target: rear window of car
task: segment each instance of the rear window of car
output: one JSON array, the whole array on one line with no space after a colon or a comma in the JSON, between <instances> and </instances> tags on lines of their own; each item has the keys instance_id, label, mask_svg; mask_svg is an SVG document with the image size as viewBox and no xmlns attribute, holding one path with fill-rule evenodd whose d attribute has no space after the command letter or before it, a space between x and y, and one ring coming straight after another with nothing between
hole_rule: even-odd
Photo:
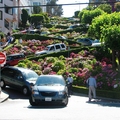
<instances>
[{"instance_id":1,"label":"rear window of car","mask_svg":"<svg viewBox=\"0 0 120 120\"><path fill-rule=\"evenodd\" d=\"M7 61L13 60L16 59L21 59L26 57L23 55L16 55L14 56L7 56Z\"/></svg>"}]
</instances>

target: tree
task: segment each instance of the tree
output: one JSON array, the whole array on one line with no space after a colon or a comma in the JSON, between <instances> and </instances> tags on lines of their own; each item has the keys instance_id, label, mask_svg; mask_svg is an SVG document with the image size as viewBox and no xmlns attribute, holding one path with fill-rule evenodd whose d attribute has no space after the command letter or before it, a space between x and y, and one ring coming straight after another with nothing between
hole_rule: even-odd
<instances>
[{"instance_id":1,"label":"tree","mask_svg":"<svg viewBox=\"0 0 120 120\"><path fill-rule=\"evenodd\" d=\"M36 26L40 24L45 22L49 22L49 19L47 14L46 13L43 13L39 14L32 14L30 18L30 23L34 24Z\"/></svg>"},{"instance_id":2,"label":"tree","mask_svg":"<svg viewBox=\"0 0 120 120\"><path fill-rule=\"evenodd\" d=\"M58 6L56 3L58 0L49 0L47 3L47 13L52 16L61 16L63 14L63 10L61 5Z\"/></svg>"},{"instance_id":3,"label":"tree","mask_svg":"<svg viewBox=\"0 0 120 120\"><path fill-rule=\"evenodd\" d=\"M95 36L101 40L102 41L103 41L106 47L111 49L112 51L112 59L113 67L116 68L116 56L119 62L119 67L120 65L120 49L119 51L120 45L120 39L119 41L120 35L120 29L119 31L120 27L119 25L120 23L120 17L119 13L113 12L115 13L109 14L104 14L98 17L97 17L93 20L91 25L88 30L88 36ZM117 57L116 55L117 52Z\"/></svg>"},{"instance_id":4,"label":"tree","mask_svg":"<svg viewBox=\"0 0 120 120\"><path fill-rule=\"evenodd\" d=\"M29 16L27 10L26 9L22 9L21 19L23 27L25 27Z\"/></svg>"},{"instance_id":5,"label":"tree","mask_svg":"<svg viewBox=\"0 0 120 120\"><path fill-rule=\"evenodd\" d=\"M38 14L42 12L42 8L39 6L33 6L33 14Z\"/></svg>"},{"instance_id":6,"label":"tree","mask_svg":"<svg viewBox=\"0 0 120 120\"><path fill-rule=\"evenodd\" d=\"M81 18L81 22L87 24L91 24L92 20L96 17L98 17L98 16L103 14L105 12L102 10L97 8L97 9L89 11L90 10L85 10L83 13L82 17Z\"/></svg>"},{"instance_id":7,"label":"tree","mask_svg":"<svg viewBox=\"0 0 120 120\"><path fill-rule=\"evenodd\" d=\"M81 11L75 11L74 13L74 17L77 18L78 18L79 12Z\"/></svg>"},{"instance_id":8,"label":"tree","mask_svg":"<svg viewBox=\"0 0 120 120\"><path fill-rule=\"evenodd\" d=\"M116 10L116 12L119 12L120 10L120 2L115 3L115 6L114 6Z\"/></svg>"},{"instance_id":9,"label":"tree","mask_svg":"<svg viewBox=\"0 0 120 120\"><path fill-rule=\"evenodd\" d=\"M112 12L112 8L111 5L107 4L102 4L97 7L98 8L104 11L105 12L110 14Z\"/></svg>"}]
</instances>

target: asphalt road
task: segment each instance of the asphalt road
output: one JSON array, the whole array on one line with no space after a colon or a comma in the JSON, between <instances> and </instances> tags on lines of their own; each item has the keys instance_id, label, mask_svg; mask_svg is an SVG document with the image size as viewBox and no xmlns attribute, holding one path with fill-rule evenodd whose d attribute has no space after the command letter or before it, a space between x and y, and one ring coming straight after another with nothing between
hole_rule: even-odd
<instances>
[{"instance_id":1,"label":"asphalt road","mask_svg":"<svg viewBox=\"0 0 120 120\"><path fill-rule=\"evenodd\" d=\"M119 115L120 109L120 102L111 100L98 98L96 101L88 102L88 97L83 95L77 94L74 93L69 99L69 105L68 103L67 107L62 107L58 105L45 105L34 107L33 107L29 104L28 97L24 96L20 93L19 92L12 89L7 88L6 91L10 94L10 98L6 101L0 104L0 120L120 120L120 113Z\"/></svg>"}]
</instances>

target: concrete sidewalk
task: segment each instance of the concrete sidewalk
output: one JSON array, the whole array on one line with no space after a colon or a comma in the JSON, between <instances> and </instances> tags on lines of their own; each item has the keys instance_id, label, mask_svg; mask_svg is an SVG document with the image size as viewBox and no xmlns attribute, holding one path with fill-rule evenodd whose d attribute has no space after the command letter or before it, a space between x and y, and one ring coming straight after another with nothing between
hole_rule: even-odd
<instances>
[{"instance_id":1,"label":"concrete sidewalk","mask_svg":"<svg viewBox=\"0 0 120 120\"><path fill-rule=\"evenodd\" d=\"M0 94L0 103L1 103L8 99L9 97L9 96L6 92L2 90Z\"/></svg>"},{"instance_id":2,"label":"concrete sidewalk","mask_svg":"<svg viewBox=\"0 0 120 120\"><path fill-rule=\"evenodd\" d=\"M120 103L120 99L113 99L109 98L97 97L97 101L100 102L98 101L103 102L107 102L116 103ZM8 99L9 98L9 94L3 90L2 89L0 96L0 103L1 103ZM73 95L82 96L87 97L89 96L84 94L78 93L73 92Z\"/></svg>"}]
</instances>

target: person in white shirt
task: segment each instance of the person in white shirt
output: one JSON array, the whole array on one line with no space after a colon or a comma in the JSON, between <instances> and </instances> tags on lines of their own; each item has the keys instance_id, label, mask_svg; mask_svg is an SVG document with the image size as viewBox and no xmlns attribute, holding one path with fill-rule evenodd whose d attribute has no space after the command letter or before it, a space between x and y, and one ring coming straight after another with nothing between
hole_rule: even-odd
<instances>
[{"instance_id":1,"label":"person in white shirt","mask_svg":"<svg viewBox=\"0 0 120 120\"><path fill-rule=\"evenodd\" d=\"M72 89L73 79L70 73L67 78L68 86L68 94L71 95L72 93Z\"/></svg>"},{"instance_id":2,"label":"person in white shirt","mask_svg":"<svg viewBox=\"0 0 120 120\"><path fill-rule=\"evenodd\" d=\"M88 93L89 99L90 102L92 98L92 93L93 95L94 100L96 97L96 90L97 84L96 83L96 79L91 75L87 80L87 82L89 86L89 91Z\"/></svg>"}]
</instances>

